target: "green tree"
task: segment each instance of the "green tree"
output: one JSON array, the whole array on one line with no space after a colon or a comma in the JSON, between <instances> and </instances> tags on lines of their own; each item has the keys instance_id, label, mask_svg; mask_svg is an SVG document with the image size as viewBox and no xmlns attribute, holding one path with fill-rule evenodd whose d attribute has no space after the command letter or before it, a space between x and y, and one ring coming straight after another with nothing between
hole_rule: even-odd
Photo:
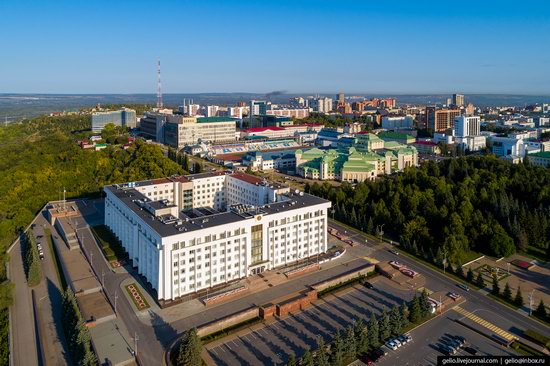
<instances>
[{"instance_id":1,"label":"green tree","mask_svg":"<svg viewBox=\"0 0 550 366\"><path fill-rule=\"evenodd\" d=\"M493 295L497 296L500 294L500 290L499 283L498 279L496 275L493 275L492 284L492 291L491 291Z\"/></svg>"},{"instance_id":2,"label":"green tree","mask_svg":"<svg viewBox=\"0 0 550 366\"><path fill-rule=\"evenodd\" d=\"M347 327L345 343L345 358L348 359L354 359L357 353L357 345L356 336L354 331L354 327L350 325L350 326Z\"/></svg>"},{"instance_id":3,"label":"green tree","mask_svg":"<svg viewBox=\"0 0 550 366\"><path fill-rule=\"evenodd\" d=\"M462 278L466 277L465 276L464 273L463 268L460 262L457 265L455 273L456 273L456 275Z\"/></svg>"},{"instance_id":4,"label":"green tree","mask_svg":"<svg viewBox=\"0 0 550 366\"><path fill-rule=\"evenodd\" d=\"M422 318L422 311L420 303L420 299L415 295L412 300L411 303L409 310L409 318L410 322L414 324L419 322Z\"/></svg>"},{"instance_id":5,"label":"green tree","mask_svg":"<svg viewBox=\"0 0 550 366\"><path fill-rule=\"evenodd\" d=\"M180 344L178 356L177 361L177 366L201 366L202 364L201 351L202 353L202 345L199 337L198 337L196 329L192 328L186 332Z\"/></svg>"},{"instance_id":6,"label":"green tree","mask_svg":"<svg viewBox=\"0 0 550 366\"><path fill-rule=\"evenodd\" d=\"M382 344L387 338L389 338L391 334L390 323L390 318L385 308L379 320L379 340Z\"/></svg>"},{"instance_id":7,"label":"green tree","mask_svg":"<svg viewBox=\"0 0 550 366\"><path fill-rule=\"evenodd\" d=\"M322 336L319 336L317 340L317 346L316 365L319 366L328 366L329 364L328 356L326 346L324 340Z\"/></svg>"},{"instance_id":8,"label":"green tree","mask_svg":"<svg viewBox=\"0 0 550 366\"><path fill-rule=\"evenodd\" d=\"M301 365L304 366L314 366L315 364L313 359L312 354L309 348L307 349L306 349L301 359Z\"/></svg>"},{"instance_id":9,"label":"green tree","mask_svg":"<svg viewBox=\"0 0 550 366\"><path fill-rule=\"evenodd\" d=\"M297 364L295 355L293 353L291 354L290 354L287 364L287 366L296 366Z\"/></svg>"},{"instance_id":10,"label":"green tree","mask_svg":"<svg viewBox=\"0 0 550 366\"><path fill-rule=\"evenodd\" d=\"M421 294L420 299L419 297L420 313L421 318L424 318L428 316L430 308L430 303L428 299L428 294L426 290L427 289L424 289Z\"/></svg>"},{"instance_id":11,"label":"green tree","mask_svg":"<svg viewBox=\"0 0 550 366\"><path fill-rule=\"evenodd\" d=\"M369 344L368 342L367 331L366 333L365 328L364 321L360 318L358 319L357 319L354 325L354 333L356 340L357 349L357 353L361 354L367 352Z\"/></svg>"},{"instance_id":12,"label":"green tree","mask_svg":"<svg viewBox=\"0 0 550 366\"><path fill-rule=\"evenodd\" d=\"M505 300L510 301L512 300L512 294L511 289L508 283L509 282L507 282L503 291L502 295Z\"/></svg>"},{"instance_id":13,"label":"green tree","mask_svg":"<svg viewBox=\"0 0 550 366\"><path fill-rule=\"evenodd\" d=\"M521 288L518 286L514 300L514 304L519 307L521 307L525 304L524 303L523 297L521 292Z\"/></svg>"},{"instance_id":14,"label":"green tree","mask_svg":"<svg viewBox=\"0 0 550 366\"><path fill-rule=\"evenodd\" d=\"M380 344L379 341L379 326L378 321L376 317L372 311L371 312L370 317L367 326L367 341L368 345L372 347L376 347Z\"/></svg>"},{"instance_id":15,"label":"green tree","mask_svg":"<svg viewBox=\"0 0 550 366\"><path fill-rule=\"evenodd\" d=\"M475 282L478 287L483 288L485 287L485 282L482 275L481 271L479 271Z\"/></svg>"},{"instance_id":16,"label":"green tree","mask_svg":"<svg viewBox=\"0 0 550 366\"><path fill-rule=\"evenodd\" d=\"M547 312L546 307L543 300L541 299L537 307L534 312L535 313L533 314L542 319L545 319L547 316Z\"/></svg>"},{"instance_id":17,"label":"green tree","mask_svg":"<svg viewBox=\"0 0 550 366\"><path fill-rule=\"evenodd\" d=\"M390 313L389 317L390 333L392 335L397 335L400 331L402 326L402 322L400 310L398 305L394 305L391 310Z\"/></svg>"},{"instance_id":18,"label":"green tree","mask_svg":"<svg viewBox=\"0 0 550 366\"><path fill-rule=\"evenodd\" d=\"M471 267L469 267L466 277L466 278L468 282L473 283L474 281L474 273Z\"/></svg>"},{"instance_id":19,"label":"green tree","mask_svg":"<svg viewBox=\"0 0 550 366\"><path fill-rule=\"evenodd\" d=\"M340 366L342 363L344 358L345 352L345 347L339 330L338 329L332 341L330 360L331 365L336 366Z\"/></svg>"}]
</instances>

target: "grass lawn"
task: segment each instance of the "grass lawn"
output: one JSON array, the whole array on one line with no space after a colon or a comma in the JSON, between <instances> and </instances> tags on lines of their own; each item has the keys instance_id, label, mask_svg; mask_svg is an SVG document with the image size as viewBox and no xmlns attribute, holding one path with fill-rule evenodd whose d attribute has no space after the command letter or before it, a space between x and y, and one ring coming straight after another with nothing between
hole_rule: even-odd
<instances>
[{"instance_id":1,"label":"grass lawn","mask_svg":"<svg viewBox=\"0 0 550 366\"><path fill-rule=\"evenodd\" d=\"M531 347L517 341L512 343L511 347L521 355L528 356L542 356L544 355L540 352L536 350Z\"/></svg>"},{"instance_id":2,"label":"grass lawn","mask_svg":"<svg viewBox=\"0 0 550 366\"><path fill-rule=\"evenodd\" d=\"M483 254L473 251L469 251L462 257L463 263L468 263L481 257Z\"/></svg>"},{"instance_id":3,"label":"grass lawn","mask_svg":"<svg viewBox=\"0 0 550 366\"><path fill-rule=\"evenodd\" d=\"M546 262L547 260L546 254L544 249L538 248L533 246L529 246L526 251L521 253L522 254L533 259L535 259L542 262Z\"/></svg>"},{"instance_id":4,"label":"grass lawn","mask_svg":"<svg viewBox=\"0 0 550 366\"><path fill-rule=\"evenodd\" d=\"M44 229L44 234L48 241L48 243L54 264L59 282L62 287L64 291L67 287L67 282L63 273L57 251L55 247L54 246L51 231L50 229Z\"/></svg>"},{"instance_id":5,"label":"grass lawn","mask_svg":"<svg viewBox=\"0 0 550 366\"><path fill-rule=\"evenodd\" d=\"M102 250L108 262L125 260L128 257L126 252L118 240L105 225L98 225L93 227L92 226L92 231L101 244Z\"/></svg>"}]
</instances>

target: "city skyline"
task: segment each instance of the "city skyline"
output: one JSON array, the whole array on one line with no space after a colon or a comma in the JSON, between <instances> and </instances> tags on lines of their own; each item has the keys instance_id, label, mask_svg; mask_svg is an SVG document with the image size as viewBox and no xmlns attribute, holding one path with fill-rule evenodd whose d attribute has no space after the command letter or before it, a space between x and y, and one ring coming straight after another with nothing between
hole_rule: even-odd
<instances>
[{"instance_id":1,"label":"city skyline","mask_svg":"<svg viewBox=\"0 0 550 366\"><path fill-rule=\"evenodd\" d=\"M333 93L341 90L349 94L463 93L468 94L550 94L550 51L541 47L541 35L549 33L550 6L540 1L528 1L519 9L511 2L487 2L480 4L466 1L459 7L429 1L413 5L399 1L392 6L346 1L335 7L328 3L304 1L296 2L258 3L243 1L226 4L214 1L181 4L168 0L155 5L151 1L83 4L70 4L66 1L58 1L53 5L30 0L21 2L6 2L0 5L1 12L9 15L0 27L7 37L3 50L10 56L0 61L0 93L153 93L156 88L156 60L162 61L163 93L243 92L264 93L273 90L284 90L290 93Z\"/></svg>"}]
</instances>

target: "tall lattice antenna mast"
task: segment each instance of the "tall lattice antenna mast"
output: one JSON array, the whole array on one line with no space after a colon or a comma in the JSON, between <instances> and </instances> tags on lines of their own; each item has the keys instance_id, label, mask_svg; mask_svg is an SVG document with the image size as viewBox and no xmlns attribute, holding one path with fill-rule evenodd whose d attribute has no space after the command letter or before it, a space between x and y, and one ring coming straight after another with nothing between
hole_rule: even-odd
<instances>
[{"instance_id":1,"label":"tall lattice antenna mast","mask_svg":"<svg viewBox=\"0 0 550 366\"><path fill-rule=\"evenodd\" d=\"M157 69L157 108L161 109L162 108L163 108L162 94L161 85L161 81L160 64L160 60L158 60Z\"/></svg>"}]
</instances>

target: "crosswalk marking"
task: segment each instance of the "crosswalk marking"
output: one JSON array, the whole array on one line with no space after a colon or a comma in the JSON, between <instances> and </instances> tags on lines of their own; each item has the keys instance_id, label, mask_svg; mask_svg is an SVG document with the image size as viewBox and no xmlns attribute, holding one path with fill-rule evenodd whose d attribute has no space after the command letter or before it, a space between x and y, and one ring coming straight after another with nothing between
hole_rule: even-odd
<instances>
[{"instance_id":1,"label":"crosswalk marking","mask_svg":"<svg viewBox=\"0 0 550 366\"><path fill-rule=\"evenodd\" d=\"M510 333L500 328L484 319L483 319L472 313L464 309L459 306L452 308L462 315L483 326L487 328L505 339L509 341L517 340L518 338Z\"/></svg>"}]
</instances>

